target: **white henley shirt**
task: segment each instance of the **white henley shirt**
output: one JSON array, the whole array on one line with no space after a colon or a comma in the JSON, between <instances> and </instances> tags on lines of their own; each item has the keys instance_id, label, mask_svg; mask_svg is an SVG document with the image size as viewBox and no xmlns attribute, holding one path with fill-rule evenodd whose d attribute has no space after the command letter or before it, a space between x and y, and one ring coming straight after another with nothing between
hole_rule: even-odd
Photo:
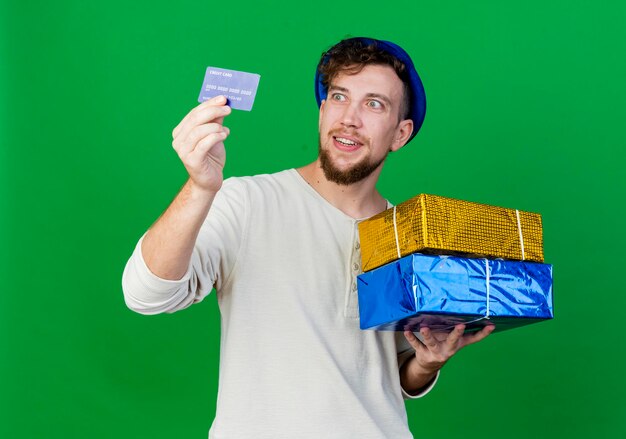
<instances>
[{"instance_id":1,"label":"white henley shirt","mask_svg":"<svg viewBox=\"0 0 626 439\"><path fill-rule=\"evenodd\" d=\"M423 396L433 387L436 380L420 395L410 396L400 388L399 366L413 354L402 333L359 329L356 275L361 272L357 221L330 204L303 179L294 168L275 174L227 179L218 193L198 236L188 270L182 279L176 281L161 279L149 271L142 257L140 240L125 268L122 283L126 305L137 313L148 314L177 311L202 300L215 287L221 315L220 363L216 415L209 433L209 439L278 439L282 438L315 439L400 439L411 438L403 399Z\"/></svg>"}]
</instances>

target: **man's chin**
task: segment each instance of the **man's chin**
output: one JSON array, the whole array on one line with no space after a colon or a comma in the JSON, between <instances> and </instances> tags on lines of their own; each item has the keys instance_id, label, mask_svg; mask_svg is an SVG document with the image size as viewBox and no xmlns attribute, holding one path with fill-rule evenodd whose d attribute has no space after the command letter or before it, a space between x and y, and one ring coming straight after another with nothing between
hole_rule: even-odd
<instances>
[{"instance_id":1,"label":"man's chin","mask_svg":"<svg viewBox=\"0 0 626 439\"><path fill-rule=\"evenodd\" d=\"M342 167L337 166L331 152L320 145L318 149L320 165L327 180L337 184L346 186L360 182L369 176L381 166L385 159L386 155L379 161L375 163L370 163L365 156L360 162L352 164L347 164Z\"/></svg>"},{"instance_id":2,"label":"man's chin","mask_svg":"<svg viewBox=\"0 0 626 439\"><path fill-rule=\"evenodd\" d=\"M377 163L362 162L343 169L337 167L325 156L321 154L320 157L320 162L322 170L327 180L337 184L346 186L357 183L368 177L379 168L383 160Z\"/></svg>"}]
</instances>

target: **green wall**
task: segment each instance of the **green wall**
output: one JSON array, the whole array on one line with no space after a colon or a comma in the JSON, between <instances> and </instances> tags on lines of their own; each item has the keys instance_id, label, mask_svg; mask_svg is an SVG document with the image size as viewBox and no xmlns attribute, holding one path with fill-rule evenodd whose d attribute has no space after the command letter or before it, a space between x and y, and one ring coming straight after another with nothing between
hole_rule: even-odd
<instances>
[{"instance_id":1,"label":"green wall","mask_svg":"<svg viewBox=\"0 0 626 439\"><path fill-rule=\"evenodd\" d=\"M373 2L260 2L158 1L1 1L0 17L0 438L204 438L214 416L219 355L219 315L214 294L188 310L172 315L144 317L125 309L120 284L122 269L138 238L175 196L186 175L171 146L171 130L195 104L207 65L260 73L261 81L253 112L234 112L229 118L227 176L270 172L306 164L316 157L317 115L312 80L319 53L342 37L364 35L396 41L411 53L425 83L429 109L422 131L410 145L389 158L378 187L394 203L424 192L539 212L543 214L546 261L555 265L555 320L498 334L459 353L444 369L436 389L424 399L408 403L409 420L416 438L490 437L523 438L614 438L626 433L625 349L623 323L626 295L624 285L625 149L626 9L625 2L523 1Z\"/></svg>"}]
</instances>

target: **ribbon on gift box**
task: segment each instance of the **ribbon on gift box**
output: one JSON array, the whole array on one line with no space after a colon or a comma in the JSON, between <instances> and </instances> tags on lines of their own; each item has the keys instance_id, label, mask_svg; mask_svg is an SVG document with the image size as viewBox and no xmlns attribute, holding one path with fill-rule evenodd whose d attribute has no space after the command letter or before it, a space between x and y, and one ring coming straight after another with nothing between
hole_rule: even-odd
<instances>
[{"instance_id":1,"label":"ribbon on gift box","mask_svg":"<svg viewBox=\"0 0 626 439\"><path fill-rule=\"evenodd\" d=\"M490 268L488 259L484 259L486 272L485 278L486 286L486 307L485 316L476 319L468 322L463 323L466 325L477 322L483 320L490 320ZM445 329L449 329L455 326L450 327Z\"/></svg>"},{"instance_id":2,"label":"ribbon on gift box","mask_svg":"<svg viewBox=\"0 0 626 439\"><path fill-rule=\"evenodd\" d=\"M516 209L516 214L518 229L520 238L520 242L522 255L522 261L524 261L525 260L524 243L519 213L519 210Z\"/></svg>"},{"instance_id":3,"label":"ribbon on gift box","mask_svg":"<svg viewBox=\"0 0 626 439\"><path fill-rule=\"evenodd\" d=\"M485 315L473 320L462 323L467 326L467 325L478 322L484 320L490 320L490 267L488 259L484 259L485 263L485 273L486 295L486 308ZM456 325L451 325L449 326L442 329L444 330L449 330L453 329ZM414 300L417 305L417 298L414 290ZM443 255L442 258L447 258L448 256Z\"/></svg>"},{"instance_id":4,"label":"ribbon on gift box","mask_svg":"<svg viewBox=\"0 0 626 439\"><path fill-rule=\"evenodd\" d=\"M399 242L398 231L396 216L396 207L394 204L393 209L393 220L394 232L397 254L399 260L402 257L401 254ZM524 261L525 257L524 242L520 219L519 210L516 209L516 216L519 236L522 255L522 261Z\"/></svg>"},{"instance_id":5,"label":"ribbon on gift box","mask_svg":"<svg viewBox=\"0 0 626 439\"><path fill-rule=\"evenodd\" d=\"M463 323L466 325L483 320L490 320L490 268L488 259L484 259L485 263L486 276L486 311L484 316L474 320ZM395 237L398 259L402 258L400 250L396 217L396 207L394 204L393 211L393 217L394 233ZM524 247L524 243L519 214L519 210L516 210L516 214L522 254L522 260L525 260ZM450 329L455 326L451 326L445 329ZM414 297L416 304L418 299ZM415 290L414 295L415 297Z\"/></svg>"},{"instance_id":6,"label":"ribbon on gift box","mask_svg":"<svg viewBox=\"0 0 626 439\"><path fill-rule=\"evenodd\" d=\"M484 259L485 263L486 277L486 310L485 315L477 319L464 323L466 325L483 320L490 320L490 268L488 259ZM396 215L397 209L395 205L393 207L393 221L395 241L398 259L402 258L400 248ZM522 261L526 260L525 259L524 242L520 219L519 210L516 209L516 216L522 256ZM448 329L455 327L451 326ZM417 298L415 298L416 302L417 304Z\"/></svg>"}]
</instances>

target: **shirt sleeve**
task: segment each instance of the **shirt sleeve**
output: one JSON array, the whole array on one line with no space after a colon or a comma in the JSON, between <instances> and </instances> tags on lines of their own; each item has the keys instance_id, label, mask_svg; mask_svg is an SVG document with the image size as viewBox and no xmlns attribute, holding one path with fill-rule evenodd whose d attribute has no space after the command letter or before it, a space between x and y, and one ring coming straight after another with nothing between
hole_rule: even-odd
<instances>
[{"instance_id":1,"label":"shirt sleeve","mask_svg":"<svg viewBox=\"0 0 626 439\"><path fill-rule=\"evenodd\" d=\"M415 355L415 351L408 342L404 336L403 332L399 331L396 334L396 342L398 353L398 372L404 364L408 360ZM440 371L437 371L436 375L426 387L416 394L409 393L401 386L402 395L404 399L417 399L422 397L429 393L434 387L440 375ZM416 337L420 338L422 336L417 332Z\"/></svg>"},{"instance_id":2,"label":"shirt sleeve","mask_svg":"<svg viewBox=\"0 0 626 439\"><path fill-rule=\"evenodd\" d=\"M122 287L126 305L132 310L145 315L176 312L204 299L214 287L219 289L230 277L235 268L246 232L249 213L248 192L241 178L232 178L224 181L222 188L216 195L208 214L201 228L193 250L188 270L180 280L169 280L160 278L149 270L142 255L141 246L145 234L141 237L125 267L122 277Z\"/></svg>"}]
</instances>

